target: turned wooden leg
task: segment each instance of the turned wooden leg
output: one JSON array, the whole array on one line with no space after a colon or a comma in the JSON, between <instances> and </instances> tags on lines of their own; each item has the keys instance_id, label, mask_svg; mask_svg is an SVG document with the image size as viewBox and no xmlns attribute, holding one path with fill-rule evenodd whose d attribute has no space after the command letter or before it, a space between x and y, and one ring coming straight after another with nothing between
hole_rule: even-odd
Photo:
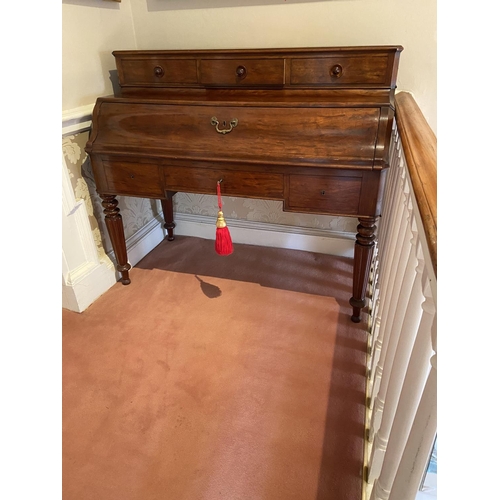
<instances>
[{"instance_id":1,"label":"turned wooden leg","mask_svg":"<svg viewBox=\"0 0 500 500\"><path fill-rule=\"evenodd\" d=\"M129 277L129 271L131 267L128 261L126 247L123 224L122 218L119 212L118 203L115 196L111 195L101 195L102 203L104 209L105 221L117 262L116 268L122 275L121 281L123 285L128 285L131 281Z\"/></svg>"},{"instance_id":2,"label":"turned wooden leg","mask_svg":"<svg viewBox=\"0 0 500 500\"><path fill-rule=\"evenodd\" d=\"M356 323L361 322L361 310L366 304L365 299L375 241L376 217L359 218L359 223L357 230L354 257L353 288L353 297L349 300L350 304L353 308L353 314L350 319Z\"/></svg>"},{"instance_id":3,"label":"turned wooden leg","mask_svg":"<svg viewBox=\"0 0 500 500\"><path fill-rule=\"evenodd\" d=\"M167 239L170 241L174 240L175 238L173 231L176 225L173 219L173 196L176 192L167 191L167 198L160 200L162 205L163 213L165 221L164 227L167 231L168 234Z\"/></svg>"}]
</instances>

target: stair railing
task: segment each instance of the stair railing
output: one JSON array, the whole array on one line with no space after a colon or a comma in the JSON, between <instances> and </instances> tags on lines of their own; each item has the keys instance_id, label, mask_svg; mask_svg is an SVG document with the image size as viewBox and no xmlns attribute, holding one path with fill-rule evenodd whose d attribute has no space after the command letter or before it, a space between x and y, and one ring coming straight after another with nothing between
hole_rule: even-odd
<instances>
[{"instance_id":1,"label":"stair railing","mask_svg":"<svg viewBox=\"0 0 500 500\"><path fill-rule=\"evenodd\" d=\"M369 338L364 495L366 500L414 500L426 470L437 429L436 403L437 351L436 340L437 292L436 138L410 93L401 92L396 95L396 117L392 131L389 168L384 201L378 232L378 241L373 262L369 294L371 300Z\"/></svg>"}]
</instances>

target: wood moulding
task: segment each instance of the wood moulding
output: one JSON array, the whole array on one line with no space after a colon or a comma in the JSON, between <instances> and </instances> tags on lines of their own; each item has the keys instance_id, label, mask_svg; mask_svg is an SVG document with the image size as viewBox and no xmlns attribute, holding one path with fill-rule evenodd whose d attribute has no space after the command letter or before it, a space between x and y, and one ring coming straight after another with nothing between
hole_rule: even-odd
<instances>
[{"instance_id":1,"label":"wood moulding","mask_svg":"<svg viewBox=\"0 0 500 500\"><path fill-rule=\"evenodd\" d=\"M425 119L413 96L408 92L398 92L396 96L396 120L412 184L422 221L434 271L437 277L437 138Z\"/></svg>"}]
</instances>

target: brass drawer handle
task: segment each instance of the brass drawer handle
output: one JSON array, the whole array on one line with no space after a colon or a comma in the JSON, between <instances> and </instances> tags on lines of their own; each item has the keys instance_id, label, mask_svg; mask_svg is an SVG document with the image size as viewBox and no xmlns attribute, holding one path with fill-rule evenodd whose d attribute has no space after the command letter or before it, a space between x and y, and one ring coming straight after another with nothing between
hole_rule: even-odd
<instances>
[{"instance_id":1,"label":"brass drawer handle","mask_svg":"<svg viewBox=\"0 0 500 500\"><path fill-rule=\"evenodd\" d=\"M211 121L211 125L215 126L217 132L224 135L232 131L234 127L238 126L238 119L234 118L229 123L229 128L225 128L221 129L219 127L219 122L217 118L212 116ZM226 121L225 120L221 126L226 127Z\"/></svg>"},{"instance_id":2,"label":"brass drawer handle","mask_svg":"<svg viewBox=\"0 0 500 500\"><path fill-rule=\"evenodd\" d=\"M339 64L334 64L330 70L330 75L333 77L338 78L342 75L343 71L343 69L341 65Z\"/></svg>"}]
</instances>

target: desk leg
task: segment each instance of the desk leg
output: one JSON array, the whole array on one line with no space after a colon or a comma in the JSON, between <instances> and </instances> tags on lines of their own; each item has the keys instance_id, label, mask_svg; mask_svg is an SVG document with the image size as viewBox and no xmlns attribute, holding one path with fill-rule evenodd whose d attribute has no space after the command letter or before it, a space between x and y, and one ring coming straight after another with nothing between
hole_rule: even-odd
<instances>
[{"instance_id":1,"label":"desk leg","mask_svg":"<svg viewBox=\"0 0 500 500\"><path fill-rule=\"evenodd\" d=\"M122 218L119 212L118 203L115 196L111 195L101 195L102 204L104 208L105 221L117 262L116 269L121 273L122 277L121 281L123 285L128 285L131 281L129 277L129 271L131 267L128 261L126 247L123 224Z\"/></svg>"},{"instance_id":2,"label":"desk leg","mask_svg":"<svg viewBox=\"0 0 500 500\"><path fill-rule=\"evenodd\" d=\"M176 225L173 219L173 197L175 192L170 191L166 191L167 197L168 198L160 199L163 211L165 222L164 227L167 231L168 234L167 239L172 242L175 238L173 231Z\"/></svg>"},{"instance_id":3,"label":"desk leg","mask_svg":"<svg viewBox=\"0 0 500 500\"><path fill-rule=\"evenodd\" d=\"M353 309L353 314L350 319L357 324L361 321L361 310L366 304L365 299L371 264L375 242L376 218L372 217L366 217L364 218L359 218L359 224L357 227L358 232L356 238L354 257L353 296L349 302Z\"/></svg>"}]
</instances>

